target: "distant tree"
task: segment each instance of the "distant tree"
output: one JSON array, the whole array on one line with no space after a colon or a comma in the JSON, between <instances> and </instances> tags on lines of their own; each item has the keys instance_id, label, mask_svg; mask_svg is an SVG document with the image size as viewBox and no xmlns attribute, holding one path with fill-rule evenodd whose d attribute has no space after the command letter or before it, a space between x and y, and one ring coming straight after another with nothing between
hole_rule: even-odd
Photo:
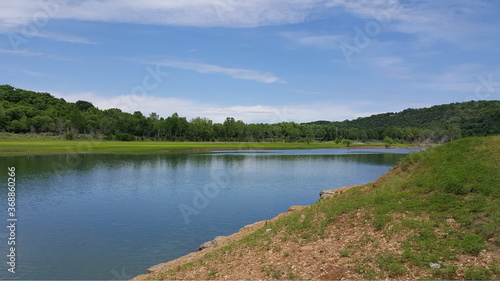
<instances>
[{"instance_id":1,"label":"distant tree","mask_svg":"<svg viewBox=\"0 0 500 281\"><path fill-rule=\"evenodd\" d=\"M204 141L210 140L212 136L214 131L212 121L210 120L211 119L198 117L191 120L189 126L189 131L191 136L196 140L206 140Z\"/></svg>"},{"instance_id":2,"label":"distant tree","mask_svg":"<svg viewBox=\"0 0 500 281\"><path fill-rule=\"evenodd\" d=\"M81 111L86 111L90 108L94 108L93 104L87 101L78 100L75 104L77 109Z\"/></svg>"},{"instance_id":3,"label":"distant tree","mask_svg":"<svg viewBox=\"0 0 500 281\"><path fill-rule=\"evenodd\" d=\"M150 112L149 119L152 120L159 120L160 116L159 118L159 115L154 112L152 112L151 114Z\"/></svg>"},{"instance_id":4,"label":"distant tree","mask_svg":"<svg viewBox=\"0 0 500 281\"><path fill-rule=\"evenodd\" d=\"M388 148L392 145L394 144L394 140L390 137L386 136L383 141L384 141L385 147Z\"/></svg>"},{"instance_id":5,"label":"distant tree","mask_svg":"<svg viewBox=\"0 0 500 281\"><path fill-rule=\"evenodd\" d=\"M10 131L14 133L24 133L28 132L29 127L28 124L28 119L25 115L18 120L15 120L11 121L9 126L8 129Z\"/></svg>"}]
</instances>

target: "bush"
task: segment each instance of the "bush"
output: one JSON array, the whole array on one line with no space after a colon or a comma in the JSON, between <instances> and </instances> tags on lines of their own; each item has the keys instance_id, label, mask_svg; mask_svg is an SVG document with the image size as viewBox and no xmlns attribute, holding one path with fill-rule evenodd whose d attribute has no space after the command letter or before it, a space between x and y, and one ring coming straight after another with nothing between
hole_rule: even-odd
<instances>
[{"instance_id":1,"label":"bush","mask_svg":"<svg viewBox=\"0 0 500 281\"><path fill-rule=\"evenodd\" d=\"M352 143L352 141L350 140L343 140L342 142L346 147L350 147Z\"/></svg>"},{"instance_id":2,"label":"bush","mask_svg":"<svg viewBox=\"0 0 500 281\"><path fill-rule=\"evenodd\" d=\"M391 147L389 146L393 144L394 144L394 140L391 138L387 136L386 136L383 141L384 141L386 149L387 148Z\"/></svg>"},{"instance_id":3,"label":"bush","mask_svg":"<svg viewBox=\"0 0 500 281\"><path fill-rule=\"evenodd\" d=\"M132 141L134 140L134 136L131 135L127 133L116 133L116 139L120 141Z\"/></svg>"}]
</instances>

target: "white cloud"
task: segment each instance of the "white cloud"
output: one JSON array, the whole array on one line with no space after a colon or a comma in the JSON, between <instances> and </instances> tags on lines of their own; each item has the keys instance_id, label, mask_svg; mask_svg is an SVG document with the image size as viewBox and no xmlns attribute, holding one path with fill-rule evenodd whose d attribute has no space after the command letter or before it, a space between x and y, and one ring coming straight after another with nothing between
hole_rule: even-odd
<instances>
[{"instance_id":1,"label":"white cloud","mask_svg":"<svg viewBox=\"0 0 500 281\"><path fill-rule=\"evenodd\" d=\"M362 102L347 102L344 104L320 103L313 103L297 105L295 104L278 106L266 105L243 105L221 106L214 104L205 104L185 99L148 96L143 97L130 95L124 95L107 98L97 94L89 92L83 92L69 95L56 93L54 96L63 98L69 102L75 102L78 100L85 100L91 102L97 107L101 109L118 108L126 112L132 113L135 111L140 111L147 116L153 112L165 118L176 112L181 116L185 117L189 120L196 117L206 117L218 123L222 123L227 117L233 117L238 120L242 120L246 123L267 123L292 122L307 122L319 120L340 120L351 119L363 116L368 116L375 113L372 111L365 111L359 108L367 106Z\"/></svg>"},{"instance_id":2,"label":"white cloud","mask_svg":"<svg viewBox=\"0 0 500 281\"><path fill-rule=\"evenodd\" d=\"M190 0L178 1L170 0L164 1L148 0L144 1L126 0L87 0L83 1L65 0L54 0L40 1L37 6L33 1L19 0L3 6L0 12L0 28L17 27L28 24L45 12L49 19L71 19L97 21L122 22L171 25L200 26L250 27L296 23L302 22L312 17L319 7L324 7L324 0L249 0L245 1L227 0Z\"/></svg>"},{"instance_id":3,"label":"white cloud","mask_svg":"<svg viewBox=\"0 0 500 281\"><path fill-rule=\"evenodd\" d=\"M29 50L23 50L5 49L0 49L0 53L4 53L17 55L28 56L37 56L42 55L41 53L28 51Z\"/></svg>"},{"instance_id":4,"label":"white cloud","mask_svg":"<svg viewBox=\"0 0 500 281\"><path fill-rule=\"evenodd\" d=\"M84 44L97 45L98 43L91 40L90 39L79 36L70 35L66 34L53 33L45 32L40 32L35 35L39 37L46 38L56 40L58 41L71 43Z\"/></svg>"},{"instance_id":5,"label":"white cloud","mask_svg":"<svg viewBox=\"0 0 500 281\"><path fill-rule=\"evenodd\" d=\"M338 48L341 43L347 41L347 39L345 36L325 34L318 35L316 34L312 34L309 32L281 32L279 35L296 43L300 45L323 49L331 49Z\"/></svg>"},{"instance_id":6,"label":"white cloud","mask_svg":"<svg viewBox=\"0 0 500 281\"><path fill-rule=\"evenodd\" d=\"M0 12L0 33L23 32L28 26L28 32L36 35L49 22L54 19L67 19L91 21L136 23L149 24L211 27L252 27L300 23L318 18L334 16L340 9L359 18L369 20L380 19L393 31L415 35L424 44L442 40L467 46L478 47L484 46L484 41L497 31L495 24L486 22L484 18L495 17L499 10L495 1L471 1L461 0L426 1L370 0L250 0L243 1L231 0L185 0L181 1L169 0L147 0L143 1L129 0L48 0L41 1L17 0L3 6ZM329 47L340 39L335 35L326 35L310 35L297 38L301 44ZM78 43L93 43L87 39L60 35L51 38ZM462 27L458 33L456 27Z\"/></svg>"},{"instance_id":7,"label":"white cloud","mask_svg":"<svg viewBox=\"0 0 500 281\"><path fill-rule=\"evenodd\" d=\"M284 82L273 74L272 73L264 72L253 70L237 68L228 68L215 65L208 64L187 62L177 61L161 61L154 64L171 67L196 71L196 72L206 74L223 74L237 79L252 80L263 83L267 83Z\"/></svg>"}]
</instances>

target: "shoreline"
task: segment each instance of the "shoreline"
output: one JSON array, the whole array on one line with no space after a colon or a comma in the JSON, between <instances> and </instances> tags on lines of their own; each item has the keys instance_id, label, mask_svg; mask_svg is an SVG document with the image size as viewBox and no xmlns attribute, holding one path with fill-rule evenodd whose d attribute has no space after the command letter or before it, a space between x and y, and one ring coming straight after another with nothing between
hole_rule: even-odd
<instances>
[{"instance_id":1,"label":"shoreline","mask_svg":"<svg viewBox=\"0 0 500 281\"><path fill-rule=\"evenodd\" d=\"M71 141L42 141L26 142L0 141L0 157L19 156L54 155L65 155L74 154L78 155L93 154L150 154L173 153L191 153L202 152L225 151L236 150L234 151L273 150L302 150L325 149L409 149L429 148L429 145L408 144L410 145L394 145L387 147L382 144L376 144L356 145L348 147L329 143L313 143L309 144L301 143L264 143L260 142L246 143L233 143L179 142L105 142Z\"/></svg>"},{"instance_id":2,"label":"shoreline","mask_svg":"<svg viewBox=\"0 0 500 281\"><path fill-rule=\"evenodd\" d=\"M264 226L269 222L282 218L282 217L311 206L312 205L300 206L296 205L289 208L286 212L278 214L271 219L259 221L242 227L236 232L227 236L216 236L213 240L205 242L199 246L200 250L198 251L189 253L185 255L169 261L152 266L146 270L146 273L137 276L129 280L150 280L148 278L150 274L156 274L167 271L171 269L177 268L187 263L192 262L202 257L207 254L227 245L234 241L240 240L241 239ZM319 200L324 198L331 197L355 187L361 186L366 184L362 184L360 185L352 185L329 190L324 190L319 193Z\"/></svg>"}]
</instances>

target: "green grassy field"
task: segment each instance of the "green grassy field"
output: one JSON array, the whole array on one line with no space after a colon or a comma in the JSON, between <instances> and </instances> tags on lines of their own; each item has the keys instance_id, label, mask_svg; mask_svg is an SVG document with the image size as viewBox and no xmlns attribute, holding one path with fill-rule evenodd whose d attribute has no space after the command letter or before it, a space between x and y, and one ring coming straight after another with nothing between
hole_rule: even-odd
<instances>
[{"instance_id":1,"label":"green grassy field","mask_svg":"<svg viewBox=\"0 0 500 281\"><path fill-rule=\"evenodd\" d=\"M302 210L291 213L270 223L241 240L234 242L184 266L150 277L168 279L185 278L194 268L198 272L205 267L207 274L200 273L200 278L216 279L214 272L222 271L227 261L238 259L245 252L254 251L263 256L272 251L281 257L282 264L298 255L299 260L303 258L300 252L284 252L285 243L293 242L302 247L313 244L324 239L333 239L342 246L336 259L346 261L355 279L480 279L500 279L500 136L482 138L466 138L418 153L408 155L398 166L374 182L347 190L331 198L326 198ZM264 259L263 268L273 267L268 279L285 279L289 276L298 276L296 272L287 267L266 264ZM363 230L358 239L348 239L341 233L333 234L332 229L338 229L339 224L347 229L356 227ZM395 244L391 249L382 247L388 240ZM430 264L439 264L436 269ZM372 249L367 253L367 247Z\"/></svg>"},{"instance_id":2,"label":"green grassy field","mask_svg":"<svg viewBox=\"0 0 500 281\"><path fill-rule=\"evenodd\" d=\"M292 142L177 142L143 141L121 142L123 141L109 141L91 138L80 140L62 140L61 137L31 135L0 135L0 156L31 155L57 154L78 153L152 153L182 151L196 151L211 150L234 149L308 149L331 148L346 148L346 145L342 143L328 142L296 143ZM379 143L373 144L363 144L367 146L384 148L384 144ZM359 147L356 143L350 147ZM399 147L405 147L409 145L402 145Z\"/></svg>"}]
</instances>

